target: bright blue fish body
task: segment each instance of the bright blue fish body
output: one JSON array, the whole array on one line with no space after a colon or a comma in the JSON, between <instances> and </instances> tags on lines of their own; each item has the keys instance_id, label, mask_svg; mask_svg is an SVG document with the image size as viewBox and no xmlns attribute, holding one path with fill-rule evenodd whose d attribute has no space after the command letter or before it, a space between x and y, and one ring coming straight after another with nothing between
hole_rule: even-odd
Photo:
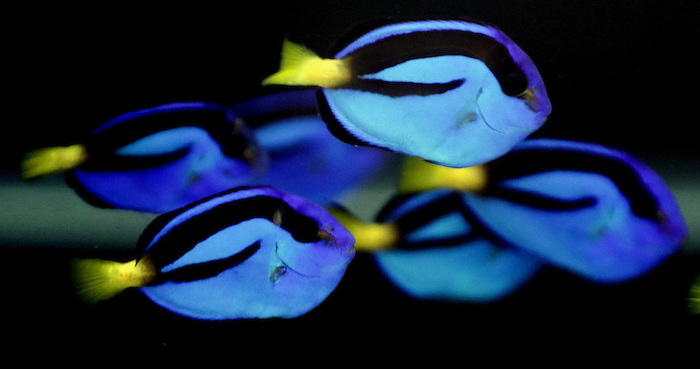
<instances>
[{"instance_id":1,"label":"bright blue fish body","mask_svg":"<svg viewBox=\"0 0 700 369\"><path fill-rule=\"evenodd\" d=\"M170 104L128 113L111 120L93 132L88 138L85 144L89 160L67 173L68 182L86 199L96 205L158 213L169 211L214 194L247 183L257 175L265 160L258 149L252 134L241 120L236 118L230 110L217 104L196 102Z\"/></svg>"},{"instance_id":2,"label":"bright blue fish body","mask_svg":"<svg viewBox=\"0 0 700 369\"><path fill-rule=\"evenodd\" d=\"M307 89L266 95L237 104L232 108L253 130L259 146L267 155L269 161L268 168L261 176L252 179L251 184L269 185L286 192L296 194L319 204L325 204L335 200L348 191L359 186L382 168L389 159L390 153L376 148L366 147L356 147L339 141L328 131L325 124L318 114L315 90Z\"/></svg>"},{"instance_id":3,"label":"bright blue fish body","mask_svg":"<svg viewBox=\"0 0 700 369\"><path fill-rule=\"evenodd\" d=\"M392 283L410 295L421 299L437 299L457 301L485 302L495 300L511 293L530 279L544 263L540 258L510 244L484 225L466 206L460 193L447 188L395 197L382 211L378 217L379 222L396 224L402 236L398 245L387 251L380 251L373 254L379 267Z\"/></svg>"},{"instance_id":4,"label":"bright blue fish body","mask_svg":"<svg viewBox=\"0 0 700 369\"><path fill-rule=\"evenodd\" d=\"M304 314L318 305L336 288L354 254L354 239L347 230L322 208L302 198L267 187L248 187L225 192L178 210L158 216L142 235L138 244L144 258L155 266L156 278L140 290L150 299L169 310L192 318L212 320L280 317L289 318Z\"/></svg>"},{"instance_id":5,"label":"bright blue fish body","mask_svg":"<svg viewBox=\"0 0 700 369\"><path fill-rule=\"evenodd\" d=\"M436 21L432 20L391 24L377 28L351 42L335 55L335 59L347 61L353 79L336 87L322 89L319 94L319 104L324 119L337 137L350 143L376 146L418 157L446 166L463 167L479 164L501 156L543 124L552 109L543 82L532 60L502 32L491 26L463 21Z\"/></svg>"},{"instance_id":6,"label":"bright blue fish body","mask_svg":"<svg viewBox=\"0 0 700 369\"><path fill-rule=\"evenodd\" d=\"M604 282L615 282L638 276L648 271L679 249L688 233L686 224L671 191L651 169L626 153L594 144L546 139L524 141L505 156L487 164L489 179L488 187L480 194L464 193L465 204L486 224L507 241L533 253L554 264L593 280Z\"/></svg>"}]
</instances>

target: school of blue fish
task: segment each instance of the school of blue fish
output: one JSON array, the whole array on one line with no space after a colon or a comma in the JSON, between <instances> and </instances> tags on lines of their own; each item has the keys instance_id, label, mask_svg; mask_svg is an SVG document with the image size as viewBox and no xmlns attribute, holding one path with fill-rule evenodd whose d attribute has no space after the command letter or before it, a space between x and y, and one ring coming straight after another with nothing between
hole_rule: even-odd
<instances>
[{"instance_id":1,"label":"school of blue fish","mask_svg":"<svg viewBox=\"0 0 700 369\"><path fill-rule=\"evenodd\" d=\"M160 214L143 232L134 250L134 260L124 262L96 259L75 259L73 273L78 293L86 302L106 301L127 288L137 288L154 303L185 317L209 320L298 317L314 309L334 291L356 251L371 253L379 269L395 286L414 298L488 303L508 295L529 281L544 266L554 266L598 283L622 282L645 274L680 249L689 231L671 191L651 168L625 152L592 143L526 138L544 124L552 108L542 79L531 58L499 29L487 24L457 20L424 20L386 23L359 34L325 58L299 43L283 40L280 69L262 81L263 85L289 86L288 90L251 98L229 107L212 102L179 102L126 113L98 126L84 142L35 150L22 161L22 177L26 180L64 171L67 183L86 201L100 207ZM372 221L362 219L340 205L398 159L404 160L396 192Z\"/></svg>"}]
</instances>

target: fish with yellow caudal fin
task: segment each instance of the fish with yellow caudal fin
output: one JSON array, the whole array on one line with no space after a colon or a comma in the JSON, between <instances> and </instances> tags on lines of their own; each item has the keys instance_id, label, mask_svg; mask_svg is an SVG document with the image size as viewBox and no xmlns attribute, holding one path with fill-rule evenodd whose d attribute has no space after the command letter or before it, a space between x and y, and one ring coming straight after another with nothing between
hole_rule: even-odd
<instances>
[{"instance_id":1,"label":"fish with yellow caudal fin","mask_svg":"<svg viewBox=\"0 0 700 369\"><path fill-rule=\"evenodd\" d=\"M318 115L315 90L307 89L260 96L243 101L229 108L212 103L175 103L129 113L116 118L94 132L84 144L44 149L28 154L23 163L23 179L30 179L53 172L67 170L66 179L83 198L94 205L159 213L170 211L210 195L241 185L269 185L317 203L327 203L356 187L381 169L390 156L389 152L375 148L350 146L334 138Z\"/></svg>"},{"instance_id":2,"label":"fish with yellow caudal fin","mask_svg":"<svg viewBox=\"0 0 700 369\"><path fill-rule=\"evenodd\" d=\"M169 104L127 113L113 119L98 128L82 143L64 147L45 148L27 154L22 164L22 178L26 180L65 170L67 182L86 200L94 205L159 213L169 211L230 188L245 184L265 167L266 160L248 127L229 109L214 103L191 102Z\"/></svg>"},{"instance_id":3,"label":"fish with yellow caudal fin","mask_svg":"<svg viewBox=\"0 0 700 369\"><path fill-rule=\"evenodd\" d=\"M478 302L493 301L508 295L528 281L544 263L541 259L505 241L489 228L465 206L463 198L459 192L446 188L396 196L379 213L375 222L364 222L340 207L336 207L329 210L356 238L356 250L371 253L385 276L397 287L411 296L424 299Z\"/></svg>"},{"instance_id":4,"label":"fish with yellow caudal fin","mask_svg":"<svg viewBox=\"0 0 700 369\"><path fill-rule=\"evenodd\" d=\"M138 259L126 263L94 259L76 260L73 264L77 291L86 301L95 302L107 299L128 288L136 288L157 304L178 314L197 319L214 320L281 317L288 318L303 315L318 305L336 288L354 254L352 235L324 209L300 197L282 192L270 187L245 187L228 191L158 217L145 229L137 244Z\"/></svg>"},{"instance_id":5,"label":"fish with yellow caudal fin","mask_svg":"<svg viewBox=\"0 0 700 369\"><path fill-rule=\"evenodd\" d=\"M464 167L482 163L502 155L543 124L552 109L539 73L529 57L501 31L489 25L455 20L428 20L388 24L369 31L346 45L331 58L323 58L305 47L285 39L283 44L280 70L262 81L266 85L317 86L321 114L330 131L340 139L351 144L376 146L418 157L450 167Z\"/></svg>"},{"instance_id":6,"label":"fish with yellow caudal fin","mask_svg":"<svg viewBox=\"0 0 700 369\"><path fill-rule=\"evenodd\" d=\"M651 169L626 153L594 144L561 140L538 139L524 141L507 154L480 167L459 169L438 167L423 161L413 161L405 167L401 183L404 191L427 190L431 188L447 187L462 191L464 204L486 225L505 240L540 257L549 262L590 279L601 282L614 282L636 277L650 270L680 248L688 233L687 226L671 191Z\"/></svg>"}]
</instances>

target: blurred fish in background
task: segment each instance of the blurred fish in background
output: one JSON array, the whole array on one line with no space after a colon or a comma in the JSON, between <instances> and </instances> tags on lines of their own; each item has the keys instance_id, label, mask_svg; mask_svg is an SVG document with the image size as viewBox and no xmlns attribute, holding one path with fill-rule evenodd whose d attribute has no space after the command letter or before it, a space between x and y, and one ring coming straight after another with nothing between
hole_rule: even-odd
<instances>
[{"instance_id":1,"label":"blurred fish in background","mask_svg":"<svg viewBox=\"0 0 700 369\"><path fill-rule=\"evenodd\" d=\"M369 147L357 147L340 141L332 135L319 115L316 100L316 91L312 89L296 89L294 90L268 94L247 100L233 106L232 110L250 126L260 147L268 156L268 168L259 176L251 179L251 184L270 185L283 191L295 194L321 205L337 201L355 191L364 187L384 169L389 168L395 160L395 155L385 150Z\"/></svg>"},{"instance_id":2,"label":"blurred fish in background","mask_svg":"<svg viewBox=\"0 0 700 369\"><path fill-rule=\"evenodd\" d=\"M550 263L599 283L621 282L645 274L680 249L688 235L688 228L672 193L658 175L640 161L623 152L594 144L548 139L525 140L503 157L477 167L465 168L447 168L416 158L408 158L400 182L401 195L389 202L377 217L378 224L367 225L339 209L332 211L358 238L358 249L371 251L385 274L400 287L419 297L447 296L467 300L491 299L504 296L532 276L541 264ZM479 295L482 289L490 292Z\"/></svg>"},{"instance_id":3,"label":"blurred fish in background","mask_svg":"<svg viewBox=\"0 0 700 369\"><path fill-rule=\"evenodd\" d=\"M497 232L489 228L466 206L461 193L447 188L433 190L397 196L390 200L377 216L376 222L363 222L341 208L331 208L330 212L355 236L357 250L372 253L379 267L387 278L399 288L415 298L436 300L478 302L482 303L494 301L510 294L529 280L545 262L535 255L503 239Z\"/></svg>"},{"instance_id":4,"label":"blurred fish in background","mask_svg":"<svg viewBox=\"0 0 700 369\"><path fill-rule=\"evenodd\" d=\"M66 170L67 183L88 202L97 206L160 213L170 211L219 192L243 185L270 185L320 203L328 202L368 180L381 169L390 153L374 148L357 148L339 141L331 135L318 115L314 91L299 90L259 97L238 104L230 109L214 103L174 103L124 114L106 123L91 134L85 144L40 149L28 153L22 164L22 177L26 180Z\"/></svg>"},{"instance_id":5,"label":"blurred fish in background","mask_svg":"<svg viewBox=\"0 0 700 369\"><path fill-rule=\"evenodd\" d=\"M263 151L259 150L252 133L241 119L230 110L216 103L174 103L124 114L109 121L91 133L84 143L63 147L46 148L28 153L22 164L22 176L25 180L67 169L67 182L87 201L98 206L158 213L170 211L221 191L245 184L258 172L262 172L266 164Z\"/></svg>"}]
</instances>

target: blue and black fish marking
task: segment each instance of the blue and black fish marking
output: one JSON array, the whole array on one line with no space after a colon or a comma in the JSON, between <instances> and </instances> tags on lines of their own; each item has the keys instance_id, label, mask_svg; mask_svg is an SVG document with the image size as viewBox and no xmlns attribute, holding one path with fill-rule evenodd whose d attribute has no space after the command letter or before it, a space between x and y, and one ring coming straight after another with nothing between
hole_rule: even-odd
<instances>
[{"instance_id":1,"label":"blue and black fish marking","mask_svg":"<svg viewBox=\"0 0 700 369\"><path fill-rule=\"evenodd\" d=\"M354 237L324 209L300 197L282 192L270 187L242 187L219 194L157 217L143 232L137 243L137 254L141 256L131 264L127 264L122 274L112 272L113 268L105 268L101 278L94 278L95 273L82 273L82 284L97 280L109 280L96 288L85 289L99 300L101 296L95 292L118 283L120 287L113 294L127 287L138 287L147 297L166 309L191 318L210 320L282 317L291 318L304 314L320 304L337 286L354 254ZM138 270L145 270L143 278L130 281L121 276L139 276Z\"/></svg>"},{"instance_id":2,"label":"blue and black fish marking","mask_svg":"<svg viewBox=\"0 0 700 369\"><path fill-rule=\"evenodd\" d=\"M266 84L317 84L322 87L318 95L320 112L330 131L341 140L356 145L372 145L415 156L447 166L461 167L479 164L500 156L543 124L552 109L544 85L538 71L528 56L504 34L492 26L463 21L430 20L389 24L373 29L348 44L331 59L338 67L329 68L329 74L301 82L294 78L286 79L284 53L281 71L266 80Z\"/></svg>"},{"instance_id":3,"label":"blue and black fish marking","mask_svg":"<svg viewBox=\"0 0 700 369\"><path fill-rule=\"evenodd\" d=\"M355 147L339 141L326 129L326 125L320 117L316 103L315 89L304 89L271 94L253 98L233 106L232 110L252 128L261 149L266 153L269 160L268 169L260 176L252 179L250 184L269 185L284 191L301 196L318 204L326 204L337 200L341 196L365 183L382 169L390 159L391 153L375 148Z\"/></svg>"},{"instance_id":4,"label":"blue and black fish marking","mask_svg":"<svg viewBox=\"0 0 700 369\"><path fill-rule=\"evenodd\" d=\"M214 103L175 103L125 114L108 122L93 132L84 144L88 159L76 168L66 173L68 182L87 200L95 205L160 213L172 210L226 189L245 184L265 166L265 156L259 149L252 133L241 119L236 117L231 110Z\"/></svg>"},{"instance_id":5,"label":"blue and black fish marking","mask_svg":"<svg viewBox=\"0 0 700 369\"><path fill-rule=\"evenodd\" d=\"M392 223L397 225L401 238L391 250L377 252L373 254L379 266L388 279L405 292L417 298L480 302L492 301L508 295L528 281L544 263L540 258L514 246L502 238L485 224L466 206L460 193L449 189L440 189L415 194L395 196L376 217L380 223Z\"/></svg>"},{"instance_id":6,"label":"blue and black fish marking","mask_svg":"<svg viewBox=\"0 0 700 369\"><path fill-rule=\"evenodd\" d=\"M488 184L481 194L464 193L466 204L487 224L510 242L530 251L553 263L592 279L600 281L618 281L638 276L651 269L680 247L689 231L671 191L651 169L630 155L595 144L546 139L524 141L506 155L487 164Z\"/></svg>"}]
</instances>

